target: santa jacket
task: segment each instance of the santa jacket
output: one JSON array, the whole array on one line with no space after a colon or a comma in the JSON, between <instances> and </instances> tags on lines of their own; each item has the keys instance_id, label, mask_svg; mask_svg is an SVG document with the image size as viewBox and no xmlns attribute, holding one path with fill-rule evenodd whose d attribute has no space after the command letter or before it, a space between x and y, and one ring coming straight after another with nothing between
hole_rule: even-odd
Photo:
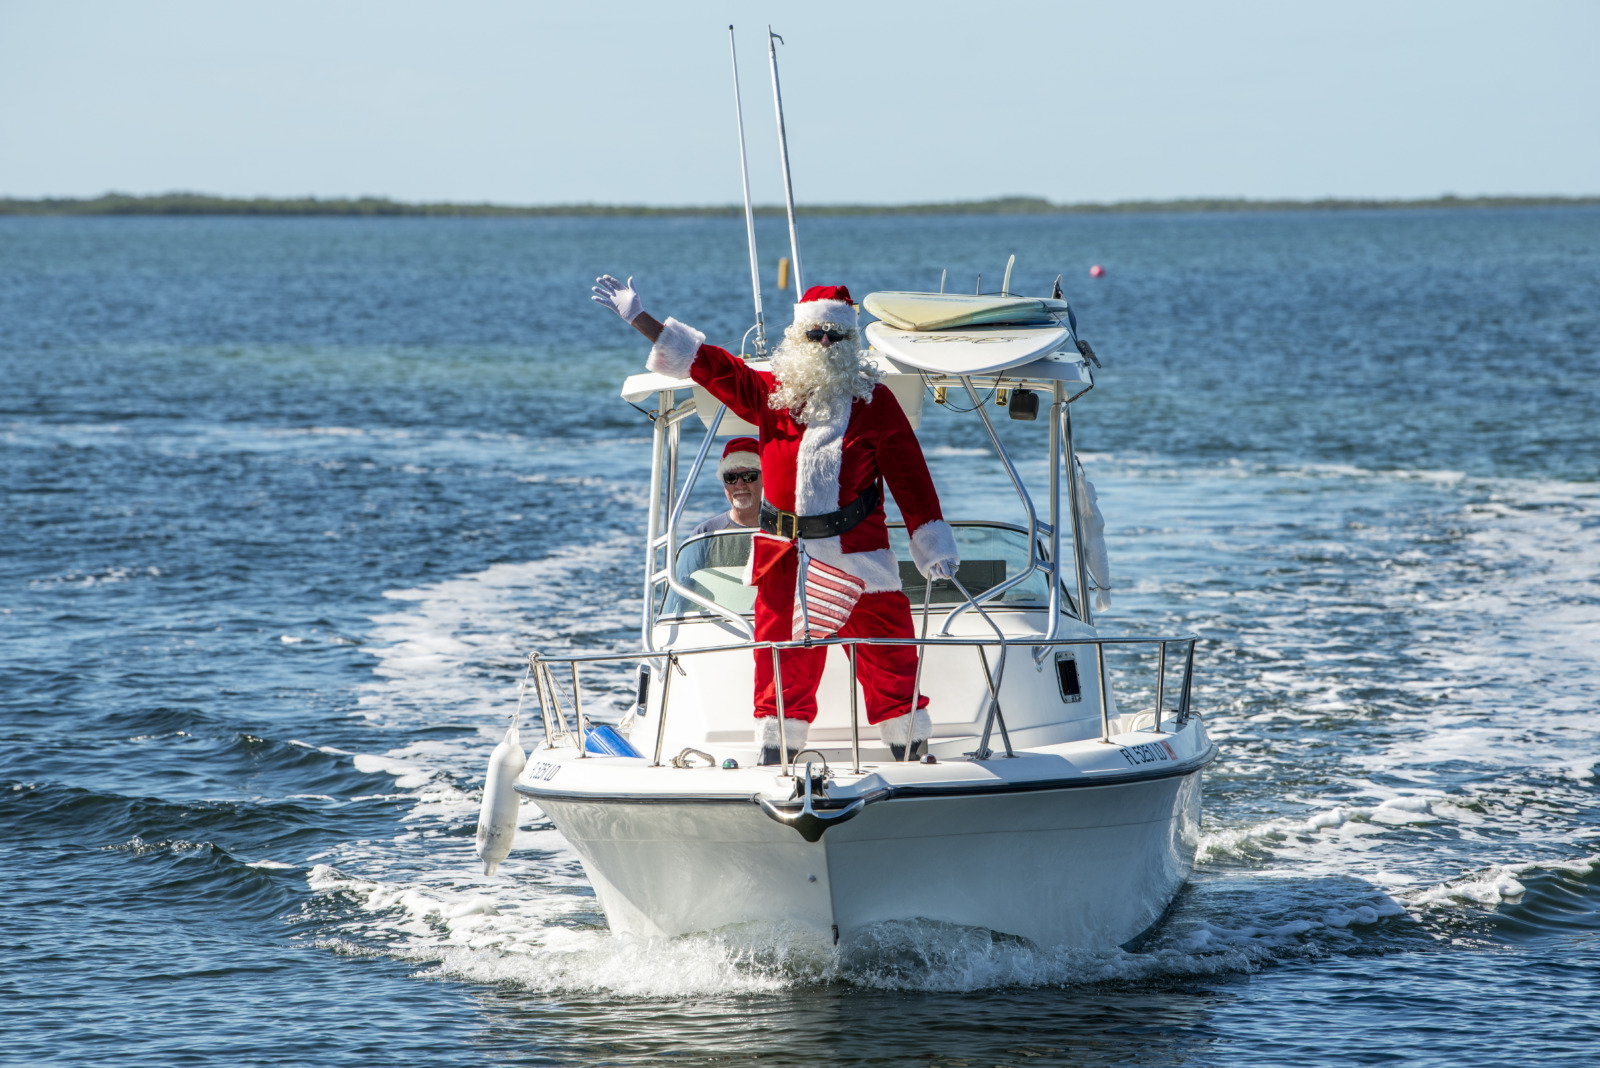
<instances>
[{"instance_id":1,"label":"santa jacket","mask_svg":"<svg viewBox=\"0 0 1600 1068\"><path fill-rule=\"evenodd\" d=\"M649 370L680 378L687 375L758 430L765 500L777 509L803 516L829 513L850 502L880 479L888 485L910 533L913 560L924 576L935 562L954 563L958 556L952 531L942 518L939 501L917 438L891 390L879 383L870 402L855 399L846 417L831 423L804 424L767 404L776 384L771 372L757 371L722 348L704 344L704 334L669 318L646 363ZM889 543L882 499L862 522L838 537L804 540L806 551L815 559L840 567L864 581L868 593L901 590L899 567ZM761 558L774 556L775 546L758 543L753 559L757 576L766 569ZM757 543L777 541L760 535Z\"/></svg>"}]
</instances>

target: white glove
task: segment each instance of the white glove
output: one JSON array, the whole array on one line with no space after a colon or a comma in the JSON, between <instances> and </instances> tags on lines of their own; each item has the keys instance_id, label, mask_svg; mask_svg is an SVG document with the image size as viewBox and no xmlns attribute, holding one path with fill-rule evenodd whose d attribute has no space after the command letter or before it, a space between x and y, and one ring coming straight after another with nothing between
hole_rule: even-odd
<instances>
[{"instance_id":1,"label":"white glove","mask_svg":"<svg viewBox=\"0 0 1600 1068\"><path fill-rule=\"evenodd\" d=\"M932 580L953 578L959 565L959 560L941 560L930 564L927 579Z\"/></svg>"},{"instance_id":2,"label":"white glove","mask_svg":"<svg viewBox=\"0 0 1600 1068\"><path fill-rule=\"evenodd\" d=\"M642 303L634 287L631 275L626 285L611 275L603 275L597 278L597 283L592 290L592 300L602 306L614 311L626 322L630 323L643 312Z\"/></svg>"}]
</instances>

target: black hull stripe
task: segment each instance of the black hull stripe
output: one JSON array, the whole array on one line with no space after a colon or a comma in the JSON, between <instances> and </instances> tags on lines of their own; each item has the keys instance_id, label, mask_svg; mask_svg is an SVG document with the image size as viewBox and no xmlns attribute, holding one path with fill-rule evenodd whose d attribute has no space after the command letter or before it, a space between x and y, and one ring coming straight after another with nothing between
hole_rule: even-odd
<instances>
[{"instance_id":1,"label":"black hull stripe","mask_svg":"<svg viewBox=\"0 0 1600 1068\"><path fill-rule=\"evenodd\" d=\"M882 788L865 794L835 799L819 797L812 802L817 811L826 811L842 808L864 799L870 803L883 800L974 797L1055 791L1125 785L1187 776L1198 772L1216 758L1219 749L1213 742L1205 754L1182 763L1148 771L1120 773L1113 775L978 785L965 784L944 786L906 785ZM518 793L532 800L597 804L667 804L690 805L704 804L747 805L754 801L754 795L656 794L594 794L539 790L519 783L514 787ZM782 808L790 802L777 802Z\"/></svg>"}]
</instances>

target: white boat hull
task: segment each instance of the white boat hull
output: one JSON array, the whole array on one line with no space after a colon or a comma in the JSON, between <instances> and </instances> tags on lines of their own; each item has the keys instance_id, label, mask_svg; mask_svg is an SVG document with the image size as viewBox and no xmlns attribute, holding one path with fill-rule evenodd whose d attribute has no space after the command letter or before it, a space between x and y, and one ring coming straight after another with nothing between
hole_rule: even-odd
<instances>
[{"instance_id":1,"label":"white boat hull","mask_svg":"<svg viewBox=\"0 0 1600 1068\"><path fill-rule=\"evenodd\" d=\"M857 820L826 835L835 916L842 935L884 921L911 917L986 928L1049 946L1067 945L1096 951L1129 942L1157 921L1190 874L1197 845L1200 808L1200 772L1186 776L1124 785L978 798L921 799L870 806Z\"/></svg>"},{"instance_id":2,"label":"white boat hull","mask_svg":"<svg viewBox=\"0 0 1600 1068\"><path fill-rule=\"evenodd\" d=\"M815 842L766 814L751 797L581 796L526 788L579 854L614 931L644 936L671 936L743 924L779 922L840 941L888 920L927 920L983 928L1046 945L1101 950L1128 943L1158 920L1192 870L1199 832L1202 759L1123 781L1061 785L992 779L984 784L932 780L916 765L923 778L870 802L853 818L832 824Z\"/></svg>"}]
</instances>

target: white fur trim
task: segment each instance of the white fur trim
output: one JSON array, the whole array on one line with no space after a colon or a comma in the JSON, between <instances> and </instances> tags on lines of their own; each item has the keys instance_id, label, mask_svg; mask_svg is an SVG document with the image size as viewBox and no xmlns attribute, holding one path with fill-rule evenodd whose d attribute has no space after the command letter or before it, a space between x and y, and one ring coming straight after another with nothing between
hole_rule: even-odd
<instances>
[{"instance_id":1,"label":"white fur trim","mask_svg":"<svg viewBox=\"0 0 1600 1068\"><path fill-rule=\"evenodd\" d=\"M908 726L913 743L926 741L931 735L931 718L926 709L917 709L913 715L902 714L882 722L878 725L881 739L886 745L906 745Z\"/></svg>"},{"instance_id":2,"label":"white fur trim","mask_svg":"<svg viewBox=\"0 0 1600 1068\"><path fill-rule=\"evenodd\" d=\"M795 510L799 516L823 514L839 509L843 438L850 416L847 410L832 422L807 425L799 445L796 461ZM894 592L902 589L896 557L890 549L846 553L842 548L840 538L806 539L805 548L813 558L846 571L865 582L867 593Z\"/></svg>"},{"instance_id":3,"label":"white fur trim","mask_svg":"<svg viewBox=\"0 0 1600 1068\"><path fill-rule=\"evenodd\" d=\"M853 329L858 326L858 316L854 306L844 301L832 300L815 300L795 304L794 326L805 328L814 328L827 324Z\"/></svg>"},{"instance_id":4,"label":"white fur trim","mask_svg":"<svg viewBox=\"0 0 1600 1068\"><path fill-rule=\"evenodd\" d=\"M783 728L788 749L797 751L807 747L810 723L802 719L785 716ZM759 721L759 745L764 746L777 747L780 741L779 736L778 721L776 716L764 716Z\"/></svg>"},{"instance_id":5,"label":"white fur trim","mask_svg":"<svg viewBox=\"0 0 1600 1068\"><path fill-rule=\"evenodd\" d=\"M719 478L731 470L761 470L761 459L758 454L750 452L735 452L725 456L719 461L717 472Z\"/></svg>"},{"instance_id":6,"label":"white fur trim","mask_svg":"<svg viewBox=\"0 0 1600 1068\"><path fill-rule=\"evenodd\" d=\"M849 408L830 423L806 424L796 456L795 513L803 516L829 513L840 508L840 481L843 436L849 421Z\"/></svg>"},{"instance_id":7,"label":"white fur trim","mask_svg":"<svg viewBox=\"0 0 1600 1068\"><path fill-rule=\"evenodd\" d=\"M700 346L705 342L705 334L669 317L663 325L662 332L653 347L646 362L647 370L676 378L686 378Z\"/></svg>"},{"instance_id":8,"label":"white fur trim","mask_svg":"<svg viewBox=\"0 0 1600 1068\"><path fill-rule=\"evenodd\" d=\"M843 552L839 536L821 539L805 539L805 551L814 559L839 568L862 580L866 584L865 593L894 592L902 589L897 558L889 548L856 552Z\"/></svg>"},{"instance_id":9,"label":"white fur trim","mask_svg":"<svg viewBox=\"0 0 1600 1068\"><path fill-rule=\"evenodd\" d=\"M919 572L927 579L934 564L946 563L953 570L959 563L959 555L952 530L943 519L926 522L911 534L911 547L913 560Z\"/></svg>"}]
</instances>

